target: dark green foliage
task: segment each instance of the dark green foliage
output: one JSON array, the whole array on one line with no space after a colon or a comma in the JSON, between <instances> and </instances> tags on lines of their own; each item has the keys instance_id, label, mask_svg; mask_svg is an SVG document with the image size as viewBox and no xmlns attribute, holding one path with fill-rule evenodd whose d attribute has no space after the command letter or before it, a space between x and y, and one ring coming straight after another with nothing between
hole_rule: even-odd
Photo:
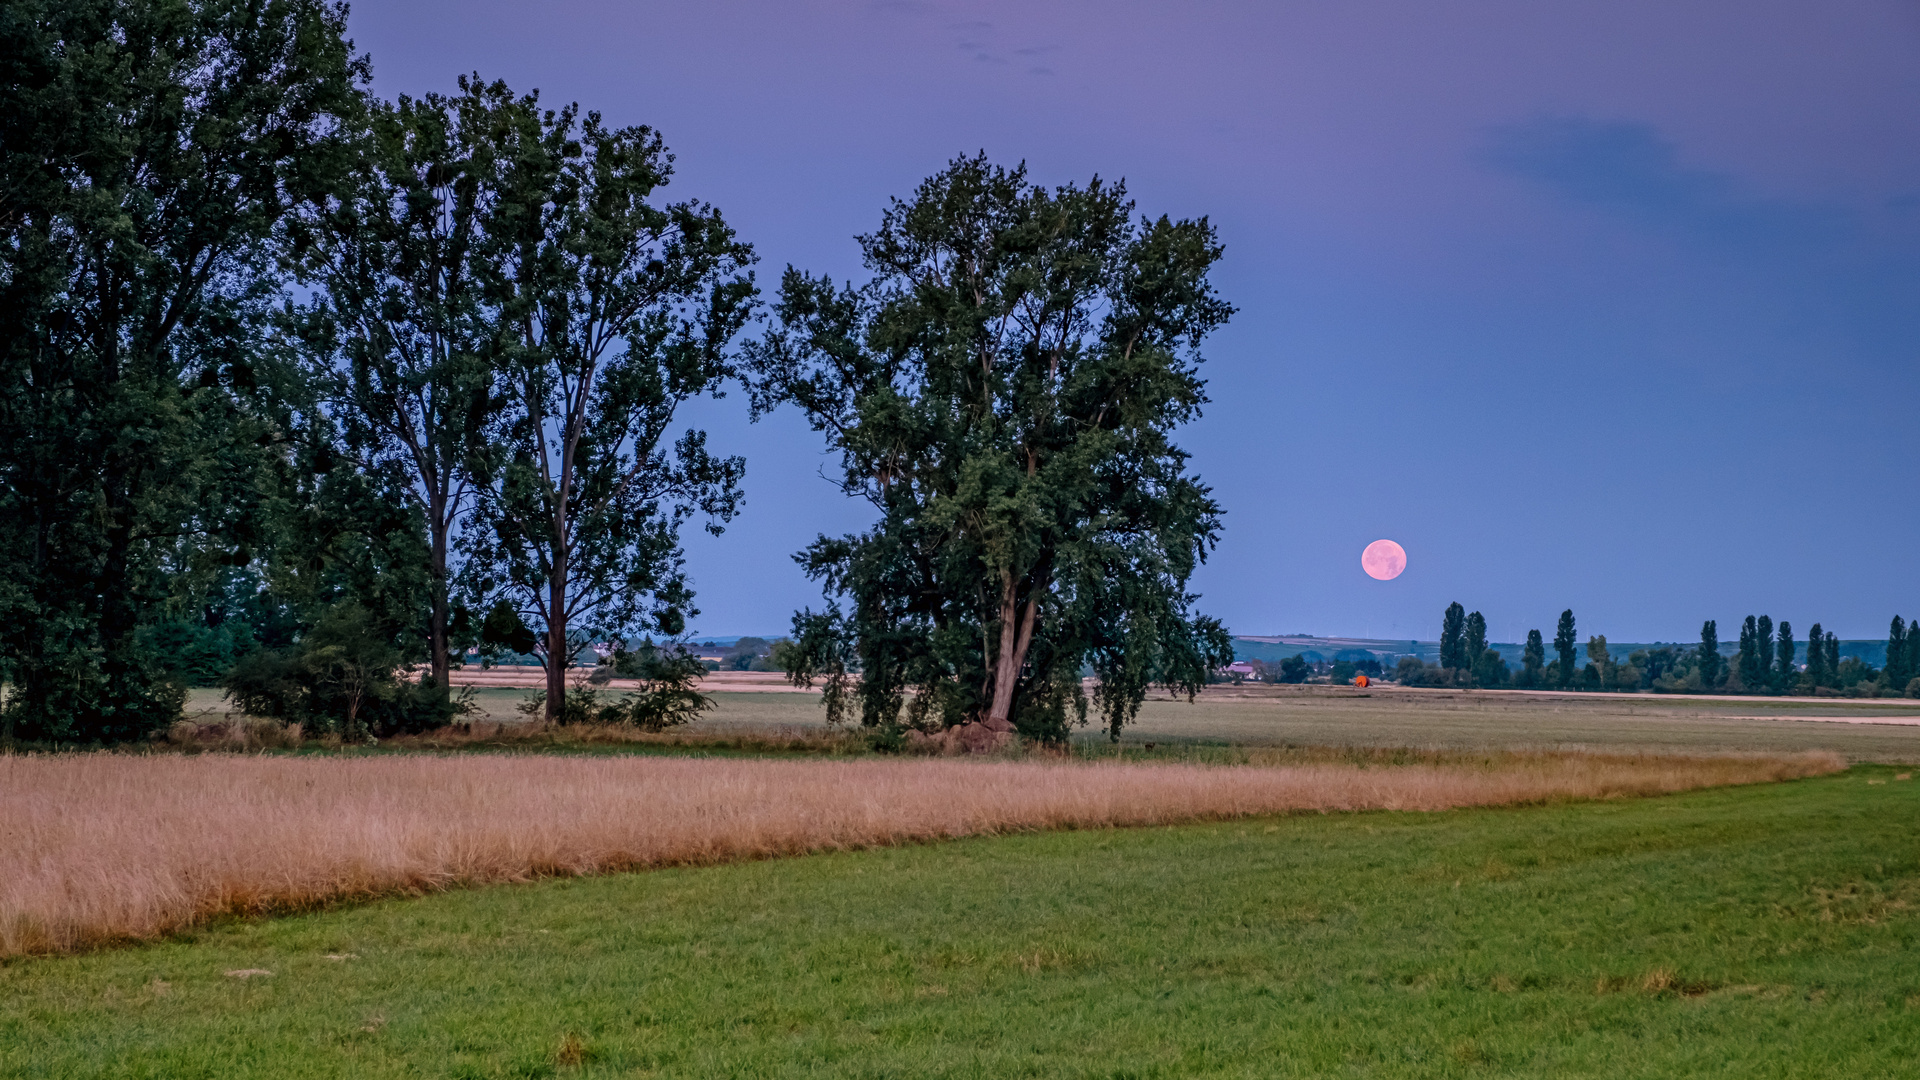
<instances>
[{"instance_id":1,"label":"dark green foliage","mask_svg":"<svg viewBox=\"0 0 1920 1080\"><path fill-rule=\"evenodd\" d=\"M1368 653L1358 650L1343 651L1336 655L1329 673L1329 682L1335 685L1349 685L1356 676L1365 675L1371 678L1380 678L1383 674L1383 669L1377 658Z\"/></svg>"},{"instance_id":2,"label":"dark green foliage","mask_svg":"<svg viewBox=\"0 0 1920 1080\"><path fill-rule=\"evenodd\" d=\"M1779 624L1776 651L1777 662L1772 677L1772 686L1776 691L1791 693L1796 688L1798 676L1795 660L1795 645L1790 622L1783 619Z\"/></svg>"},{"instance_id":3,"label":"dark green foliage","mask_svg":"<svg viewBox=\"0 0 1920 1080\"><path fill-rule=\"evenodd\" d=\"M1825 650L1825 636L1821 624L1815 623L1809 632L1807 652L1807 663L1804 676L1807 688L1811 690L1832 685L1832 669L1828 666Z\"/></svg>"},{"instance_id":4,"label":"dark green foliage","mask_svg":"<svg viewBox=\"0 0 1920 1080\"><path fill-rule=\"evenodd\" d=\"M1743 677L1750 692L1760 692L1766 690L1772 682L1772 670L1774 659L1774 627L1770 616L1762 615L1756 619L1753 643L1753 666L1751 675L1743 671Z\"/></svg>"},{"instance_id":5,"label":"dark green foliage","mask_svg":"<svg viewBox=\"0 0 1920 1080\"><path fill-rule=\"evenodd\" d=\"M600 698L601 690L592 686L570 688L556 708L550 708L546 690L537 690L518 706L518 711L532 721L571 726L594 723L625 723L626 715L621 703L602 704Z\"/></svg>"},{"instance_id":6,"label":"dark green foliage","mask_svg":"<svg viewBox=\"0 0 1920 1080\"><path fill-rule=\"evenodd\" d=\"M448 689L429 680L422 686L394 677L402 656L393 644L391 632L372 612L348 600L329 608L292 646L260 649L245 656L224 676L229 698L245 713L300 724L307 735L333 732L349 740L423 731L442 726L465 710L464 700L453 698Z\"/></svg>"},{"instance_id":7,"label":"dark green foliage","mask_svg":"<svg viewBox=\"0 0 1920 1080\"><path fill-rule=\"evenodd\" d=\"M1510 669L1497 650L1490 648L1483 648L1480 652L1471 672L1472 681L1477 686L1485 688L1494 688L1506 684L1510 675Z\"/></svg>"},{"instance_id":8,"label":"dark green foliage","mask_svg":"<svg viewBox=\"0 0 1920 1080\"><path fill-rule=\"evenodd\" d=\"M1454 602L1445 610L1439 644L1439 663L1442 668L1456 670L1467 668L1469 664L1469 655L1466 645L1465 610L1459 602Z\"/></svg>"},{"instance_id":9,"label":"dark green foliage","mask_svg":"<svg viewBox=\"0 0 1920 1080\"><path fill-rule=\"evenodd\" d=\"M376 103L340 195L308 204L295 228L304 276L317 292L302 315L311 380L342 426L342 448L354 460L405 478L393 488L427 523L427 658L435 681L444 685L452 664L450 634L449 547L456 528L474 498L473 477L491 451L485 436L498 402L492 394L498 334L485 303L485 229L499 203L502 170L498 147L521 107L502 85L462 79L460 97L402 98L395 104Z\"/></svg>"},{"instance_id":10,"label":"dark green foliage","mask_svg":"<svg viewBox=\"0 0 1920 1080\"><path fill-rule=\"evenodd\" d=\"M885 211L878 231L859 239L872 279L857 289L788 269L778 305L779 327L748 352L756 412L796 404L842 457L844 491L871 501L881 518L867 534L818 539L798 560L849 608L795 617L799 654L824 656L829 680L858 655L862 722L886 728L904 722L928 727L981 720L1054 741L1089 707L1080 685L1083 667L1097 675L1095 701L1115 738L1154 682L1196 691L1234 655L1224 627L1195 613L1185 583L1216 540L1221 511L1171 440L1172 429L1197 417L1204 400L1198 346L1233 310L1214 295L1207 275L1222 251L1208 221L1134 221L1123 187L1099 181L1047 191L981 158L959 160Z\"/></svg>"},{"instance_id":11,"label":"dark green foliage","mask_svg":"<svg viewBox=\"0 0 1920 1080\"><path fill-rule=\"evenodd\" d=\"M1616 666L1612 658L1604 635L1589 636L1586 648L1586 653L1589 662L1582 674L1584 686L1588 689L1610 689L1614 687ZM1588 672L1592 672L1592 678L1587 677Z\"/></svg>"},{"instance_id":12,"label":"dark green foliage","mask_svg":"<svg viewBox=\"0 0 1920 1080\"><path fill-rule=\"evenodd\" d=\"M1629 655L1628 666L1637 671L1636 684L1641 688L1673 689L1688 666L1684 651L1669 647L1638 650ZM1699 689L1697 684L1690 689Z\"/></svg>"},{"instance_id":13,"label":"dark green foliage","mask_svg":"<svg viewBox=\"0 0 1920 1080\"><path fill-rule=\"evenodd\" d=\"M174 589L206 580L181 570L235 554L250 502L243 491L263 447L250 413L262 329L278 284L276 236L290 209L326 182L341 125L358 107L354 83L365 74L344 43L345 8L319 0L18 0L3 11L7 78L0 81L0 231L0 575L0 645L13 683L0 733L62 741L124 740L147 734L177 718L183 694L151 628L194 602Z\"/></svg>"},{"instance_id":14,"label":"dark green foliage","mask_svg":"<svg viewBox=\"0 0 1920 1080\"><path fill-rule=\"evenodd\" d=\"M1568 608L1559 617L1555 640L1557 657L1554 683L1562 687L1571 686L1576 675L1576 625L1573 612Z\"/></svg>"},{"instance_id":15,"label":"dark green foliage","mask_svg":"<svg viewBox=\"0 0 1920 1080\"><path fill-rule=\"evenodd\" d=\"M650 640L632 651L618 650L601 663L589 680L597 686L613 678L641 680L637 692L625 694L617 701L602 703L600 690L593 687L569 689L557 712L549 709L546 691L537 692L518 708L527 716L561 724L601 723L606 724L629 724L653 733L691 722L702 712L716 707L712 699L695 688L705 672L705 666L684 644L656 645Z\"/></svg>"},{"instance_id":16,"label":"dark green foliage","mask_svg":"<svg viewBox=\"0 0 1920 1080\"><path fill-rule=\"evenodd\" d=\"M810 686L817 680L821 683L823 704L828 724L837 726L852 719L855 703L856 674L860 669L860 658L856 641L845 632L846 620L838 605L830 603L826 612L815 613L807 608L793 617L793 634L781 655L783 669L794 686Z\"/></svg>"},{"instance_id":17,"label":"dark green foliage","mask_svg":"<svg viewBox=\"0 0 1920 1080\"><path fill-rule=\"evenodd\" d=\"M1920 645L1920 632L1908 627L1901 616L1895 615L1890 624L1884 672L1887 685L1893 693L1902 693L1908 682L1916 675L1915 664L1916 645Z\"/></svg>"},{"instance_id":18,"label":"dark green foliage","mask_svg":"<svg viewBox=\"0 0 1920 1080\"><path fill-rule=\"evenodd\" d=\"M1878 674L1865 660L1857 656L1850 656L1841 660L1836 667L1835 678L1836 686L1843 691L1857 694L1868 688L1869 684L1874 682Z\"/></svg>"},{"instance_id":19,"label":"dark green foliage","mask_svg":"<svg viewBox=\"0 0 1920 1080\"><path fill-rule=\"evenodd\" d=\"M1284 683L1297 684L1303 683L1312 675L1312 666L1301 653L1284 659L1279 663L1280 681Z\"/></svg>"},{"instance_id":20,"label":"dark green foliage","mask_svg":"<svg viewBox=\"0 0 1920 1080\"><path fill-rule=\"evenodd\" d=\"M638 694L625 701L623 721L649 731L658 731L697 719L700 713L715 708L714 700L695 689L705 671L704 665L684 644L656 645L649 641L632 651L617 651L610 660L615 676L642 680Z\"/></svg>"},{"instance_id":21,"label":"dark green foliage","mask_svg":"<svg viewBox=\"0 0 1920 1080\"><path fill-rule=\"evenodd\" d=\"M693 608L680 554L679 529L697 512L714 532L738 510L743 461L710 455L703 432L671 433L675 412L688 398L714 391L729 372L727 345L753 311L752 253L712 207L696 202L660 203L672 163L660 135L647 127L608 129L597 113L541 110L534 96L509 103L503 89L488 88L496 150L504 163L482 243L489 309L500 351L496 376L503 409L492 431L502 463L475 478L480 488L475 524L463 534L467 580L477 608L488 609L505 600L538 636L551 720L565 717L565 668L591 644L649 631L677 638Z\"/></svg>"},{"instance_id":22,"label":"dark green foliage","mask_svg":"<svg viewBox=\"0 0 1920 1080\"><path fill-rule=\"evenodd\" d=\"M1466 672L1474 685L1489 688L1503 685L1511 672L1496 650L1488 648L1486 622L1482 613L1476 611L1466 615L1461 651L1467 663Z\"/></svg>"},{"instance_id":23,"label":"dark green foliage","mask_svg":"<svg viewBox=\"0 0 1920 1080\"><path fill-rule=\"evenodd\" d=\"M1443 688L1469 688L1475 685L1472 671L1468 669L1447 668L1434 664L1428 664L1416 657L1406 656L1399 660L1394 673L1395 680L1403 686Z\"/></svg>"},{"instance_id":24,"label":"dark green foliage","mask_svg":"<svg viewBox=\"0 0 1920 1080\"><path fill-rule=\"evenodd\" d=\"M1831 632L1827 632L1825 639L1824 650L1825 654L1825 669L1837 683L1839 666L1840 662L1837 637Z\"/></svg>"},{"instance_id":25,"label":"dark green foliage","mask_svg":"<svg viewBox=\"0 0 1920 1080\"><path fill-rule=\"evenodd\" d=\"M300 432L294 446L256 481L263 498L259 588L245 614L263 652L243 659L224 682L249 712L302 724L309 733L336 732L349 737L421 731L447 722L460 711L446 684L430 675L422 687L397 677L397 669L428 659L427 622L433 583L420 504L404 496L405 474L392 467L352 468L334 451L338 435L325 413L300 399L301 387L282 387L276 398L292 406L286 428Z\"/></svg>"},{"instance_id":26,"label":"dark green foliage","mask_svg":"<svg viewBox=\"0 0 1920 1080\"><path fill-rule=\"evenodd\" d=\"M1543 636L1538 629L1529 629L1523 652L1522 670L1517 684L1524 688L1538 688L1544 686L1545 650Z\"/></svg>"},{"instance_id":27,"label":"dark green foliage","mask_svg":"<svg viewBox=\"0 0 1920 1080\"><path fill-rule=\"evenodd\" d=\"M1749 615L1745 619L1741 629L1738 652L1729 682L1731 688L1739 692L1749 692L1756 688L1761 676L1759 633L1755 616Z\"/></svg>"},{"instance_id":28,"label":"dark green foliage","mask_svg":"<svg viewBox=\"0 0 1920 1080\"><path fill-rule=\"evenodd\" d=\"M792 644L785 638L773 641L751 635L739 639L725 650L720 661L720 670L753 671L786 671L782 660L785 648Z\"/></svg>"},{"instance_id":29,"label":"dark green foliage","mask_svg":"<svg viewBox=\"0 0 1920 1080\"><path fill-rule=\"evenodd\" d=\"M144 645L173 680L190 687L217 687L228 670L241 658L257 646L259 630L273 631L271 614L257 602L258 574L230 565L216 573L214 582L203 590L179 590L202 593L192 598L200 602L189 608L183 598L174 611L143 628Z\"/></svg>"},{"instance_id":30,"label":"dark green foliage","mask_svg":"<svg viewBox=\"0 0 1920 1080\"><path fill-rule=\"evenodd\" d=\"M1702 625L1700 643L1695 652L1697 668L1702 688L1710 690L1718 686L1721 679L1721 660L1716 620L1707 620Z\"/></svg>"},{"instance_id":31,"label":"dark green foliage","mask_svg":"<svg viewBox=\"0 0 1920 1080\"><path fill-rule=\"evenodd\" d=\"M522 619L519 613L509 601L502 599L495 602L488 610L479 630L480 647L484 658L491 659L505 652L521 656L534 655L540 646L540 640Z\"/></svg>"}]
</instances>

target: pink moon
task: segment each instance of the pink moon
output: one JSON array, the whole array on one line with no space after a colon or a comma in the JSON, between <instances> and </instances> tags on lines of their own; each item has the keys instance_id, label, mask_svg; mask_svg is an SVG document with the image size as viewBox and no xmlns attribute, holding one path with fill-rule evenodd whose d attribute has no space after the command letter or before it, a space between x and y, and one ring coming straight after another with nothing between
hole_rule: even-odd
<instances>
[{"instance_id":1,"label":"pink moon","mask_svg":"<svg viewBox=\"0 0 1920 1080\"><path fill-rule=\"evenodd\" d=\"M1370 544L1364 549L1361 561L1364 571L1372 578L1383 581L1395 578L1404 571L1407 559L1404 549L1393 540L1381 539Z\"/></svg>"}]
</instances>

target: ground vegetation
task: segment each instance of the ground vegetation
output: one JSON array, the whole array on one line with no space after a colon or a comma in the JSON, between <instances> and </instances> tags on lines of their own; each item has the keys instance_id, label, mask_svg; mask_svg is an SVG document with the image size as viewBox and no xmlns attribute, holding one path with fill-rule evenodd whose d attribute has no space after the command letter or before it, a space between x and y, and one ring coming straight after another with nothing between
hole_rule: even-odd
<instances>
[{"instance_id":1,"label":"ground vegetation","mask_svg":"<svg viewBox=\"0 0 1920 1080\"><path fill-rule=\"evenodd\" d=\"M1865 767L1827 778L1640 800L1430 813L1305 814L1163 828L1047 833L466 891L285 919L232 922L165 944L0 965L0 1074L89 1078L135 1073L267 1077L742 1075L1328 1076L1898 1076L1919 1053L1912 971L1920 874L1908 832L1920 790L1897 769Z\"/></svg>"}]
</instances>

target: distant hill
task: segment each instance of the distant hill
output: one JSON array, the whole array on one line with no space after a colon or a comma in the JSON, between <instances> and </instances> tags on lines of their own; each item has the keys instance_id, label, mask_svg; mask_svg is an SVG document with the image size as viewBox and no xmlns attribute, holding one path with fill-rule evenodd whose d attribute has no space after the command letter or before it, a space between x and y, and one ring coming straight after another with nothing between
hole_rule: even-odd
<instances>
[{"instance_id":1,"label":"distant hill","mask_svg":"<svg viewBox=\"0 0 1920 1080\"><path fill-rule=\"evenodd\" d=\"M1438 640L1372 639L1304 635L1238 636L1234 638L1235 659L1273 661L1304 654L1309 661L1359 660L1371 656L1390 668L1403 656L1415 656L1428 663L1439 662ZM1876 668L1885 664L1886 639L1849 639L1838 642L1841 657L1857 656ZM1664 647L1692 648L1698 642L1608 642L1608 653L1622 662L1634 651ZM1524 643L1488 642L1508 664L1518 667L1522 662ZM1738 631L1736 627L1733 642L1722 641L1720 651L1725 657L1738 654ZM1805 662L1806 640L1796 640L1796 656L1799 662ZM1578 645L1579 662L1585 663L1585 636ZM1554 656L1551 639L1546 642L1549 662Z\"/></svg>"}]
</instances>

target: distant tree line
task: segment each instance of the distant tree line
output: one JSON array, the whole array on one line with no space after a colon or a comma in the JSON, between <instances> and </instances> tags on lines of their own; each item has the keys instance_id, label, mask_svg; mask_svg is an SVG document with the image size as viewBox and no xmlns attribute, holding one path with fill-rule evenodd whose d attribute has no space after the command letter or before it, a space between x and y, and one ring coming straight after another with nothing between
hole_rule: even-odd
<instances>
[{"instance_id":1,"label":"distant tree line","mask_svg":"<svg viewBox=\"0 0 1920 1080\"><path fill-rule=\"evenodd\" d=\"M1337 654L1332 660L1310 658L1306 652L1277 660L1252 659L1246 663L1252 677L1264 682L1282 684L1298 684L1320 679L1339 684L1349 683L1355 676L1362 675L1377 679L1387 674L1378 658L1370 655L1354 655L1355 650ZM1224 669L1211 681L1220 682L1239 682L1246 677Z\"/></svg>"},{"instance_id":2,"label":"distant tree line","mask_svg":"<svg viewBox=\"0 0 1920 1080\"><path fill-rule=\"evenodd\" d=\"M1841 657L1838 639L1816 622L1808 631L1803 664L1791 624L1783 619L1777 626L1768 615L1748 616L1740 628L1737 651L1731 657L1723 655L1716 621L1704 622L1696 646L1661 646L1634 650L1623 663L1614 658L1603 635L1590 636L1581 650L1571 609L1558 619L1551 661L1541 631L1529 630L1518 671L1513 669L1486 641L1486 623L1480 612L1467 613L1456 601L1443 614L1439 663L1431 664L1411 655L1400 658L1393 677L1404 686L1540 689L1825 696L1920 696L1920 634L1897 614L1890 623L1884 667L1876 669L1860 656Z\"/></svg>"}]
</instances>

